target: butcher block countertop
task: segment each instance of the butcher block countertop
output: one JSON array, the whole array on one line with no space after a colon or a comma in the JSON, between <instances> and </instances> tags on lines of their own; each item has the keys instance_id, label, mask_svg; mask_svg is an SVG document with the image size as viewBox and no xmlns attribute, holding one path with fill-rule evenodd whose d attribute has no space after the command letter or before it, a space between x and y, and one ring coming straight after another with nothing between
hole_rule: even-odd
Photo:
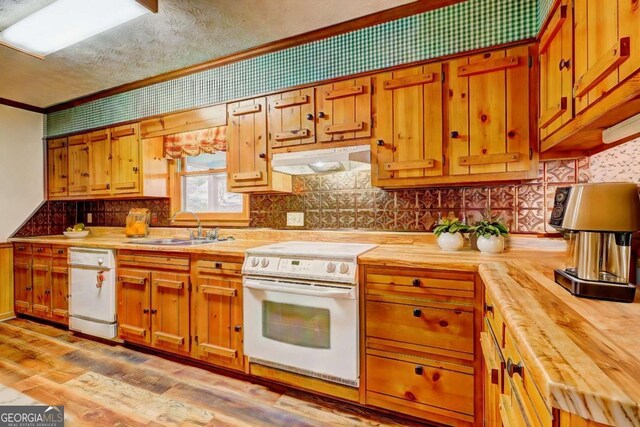
<instances>
[{"instance_id":1,"label":"butcher block countertop","mask_svg":"<svg viewBox=\"0 0 640 427\"><path fill-rule=\"evenodd\" d=\"M562 265L564 255L562 242L532 238L511 238L511 248L500 255L485 255L467 248L457 252L443 252L437 248L432 235L413 233L382 233L251 231L230 230L220 234L234 236L239 240L196 246L152 246L131 244L122 234L102 233L83 239L73 240L60 236L13 239L11 241L73 246L177 252L204 253L215 255L242 256L247 249L283 240L320 240L379 243L378 247L360 256L359 263L367 265L469 271L478 271L497 310L501 312L515 339L517 348L548 406L579 415L586 419L617 426L640 426L640 294L633 304L606 302L573 297L553 281L553 269Z\"/></svg>"}]
</instances>

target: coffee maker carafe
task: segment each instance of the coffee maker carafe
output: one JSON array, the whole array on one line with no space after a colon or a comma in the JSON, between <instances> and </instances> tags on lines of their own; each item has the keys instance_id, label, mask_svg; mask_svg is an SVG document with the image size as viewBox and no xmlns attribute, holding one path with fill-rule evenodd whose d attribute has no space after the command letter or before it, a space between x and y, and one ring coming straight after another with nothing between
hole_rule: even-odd
<instances>
[{"instance_id":1,"label":"coffee maker carafe","mask_svg":"<svg viewBox=\"0 0 640 427\"><path fill-rule=\"evenodd\" d=\"M596 184L580 184L569 187L560 187L556 191L550 225L564 233L567 238L567 256L565 269L555 269L555 281L577 296L625 302L633 302L635 295L635 285L629 283L631 265L631 243L632 233L640 229L640 201L636 184L628 183L600 183Z\"/></svg>"}]
</instances>

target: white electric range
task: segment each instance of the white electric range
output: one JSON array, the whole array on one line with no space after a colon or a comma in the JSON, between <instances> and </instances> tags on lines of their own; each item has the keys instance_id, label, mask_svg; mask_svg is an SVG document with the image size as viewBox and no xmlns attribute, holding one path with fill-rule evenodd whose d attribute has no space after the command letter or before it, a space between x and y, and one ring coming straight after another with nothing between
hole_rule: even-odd
<instances>
[{"instance_id":1,"label":"white electric range","mask_svg":"<svg viewBox=\"0 0 640 427\"><path fill-rule=\"evenodd\" d=\"M285 242L248 249L243 267L244 309L244 350L251 362L347 385L357 387L359 383L358 294L358 276L357 257L377 246L369 244L313 242Z\"/></svg>"}]
</instances>

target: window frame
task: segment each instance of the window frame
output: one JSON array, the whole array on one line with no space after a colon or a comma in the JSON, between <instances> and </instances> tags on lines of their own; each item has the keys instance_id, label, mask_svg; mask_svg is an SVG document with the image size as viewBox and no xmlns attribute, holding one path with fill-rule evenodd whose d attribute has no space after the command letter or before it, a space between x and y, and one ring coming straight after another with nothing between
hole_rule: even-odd
<instances>
[{"instance_id":1,"label":"window frame","mask_svg":"<svg viewBox=\"0 0 640 427\"><path fill-rule=\"evenodd\" d=\"M180 163L183 159L171 159L169 162L169 182L171 213L172 216L183 209L182 204L182 177L192 175L200 175L216 173L227 173L227 169L211 169L207 171L197 171L193 172L181 171ZM249 226L250 217L249 214L249 196L246 194L242 194L242 200L243 208L242 212L225 213L209 212L195 212L200 219L202 226ZM197 224L192 215L186 214L178 214L174 219L174 224L181 226L196 226Z\"/></svg>"}]
</instances>

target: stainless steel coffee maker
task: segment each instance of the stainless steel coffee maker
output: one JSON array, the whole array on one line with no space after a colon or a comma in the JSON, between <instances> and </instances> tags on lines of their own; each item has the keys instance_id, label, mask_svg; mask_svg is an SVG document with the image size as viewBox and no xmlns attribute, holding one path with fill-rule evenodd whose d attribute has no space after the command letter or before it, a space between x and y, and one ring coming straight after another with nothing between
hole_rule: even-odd
<instances>
[{"instance_id":1,"label":"stainless steel coffee maker","mask_svg":"<svg viewBox=\"0 0 640 427\"><path fill-rule=\"evenodd\" d=\"M566 268L555 270L555 281L577 296L625 302L633 302L635 295L635 285L629 283L631 264L631 245L632 233L640 229L640 202L637 185L630 183L599 183L595 184L580 184L569 187L561 187L556 190L550 225L563 232L568 240Z\"/></svg>"}]
</instances>

